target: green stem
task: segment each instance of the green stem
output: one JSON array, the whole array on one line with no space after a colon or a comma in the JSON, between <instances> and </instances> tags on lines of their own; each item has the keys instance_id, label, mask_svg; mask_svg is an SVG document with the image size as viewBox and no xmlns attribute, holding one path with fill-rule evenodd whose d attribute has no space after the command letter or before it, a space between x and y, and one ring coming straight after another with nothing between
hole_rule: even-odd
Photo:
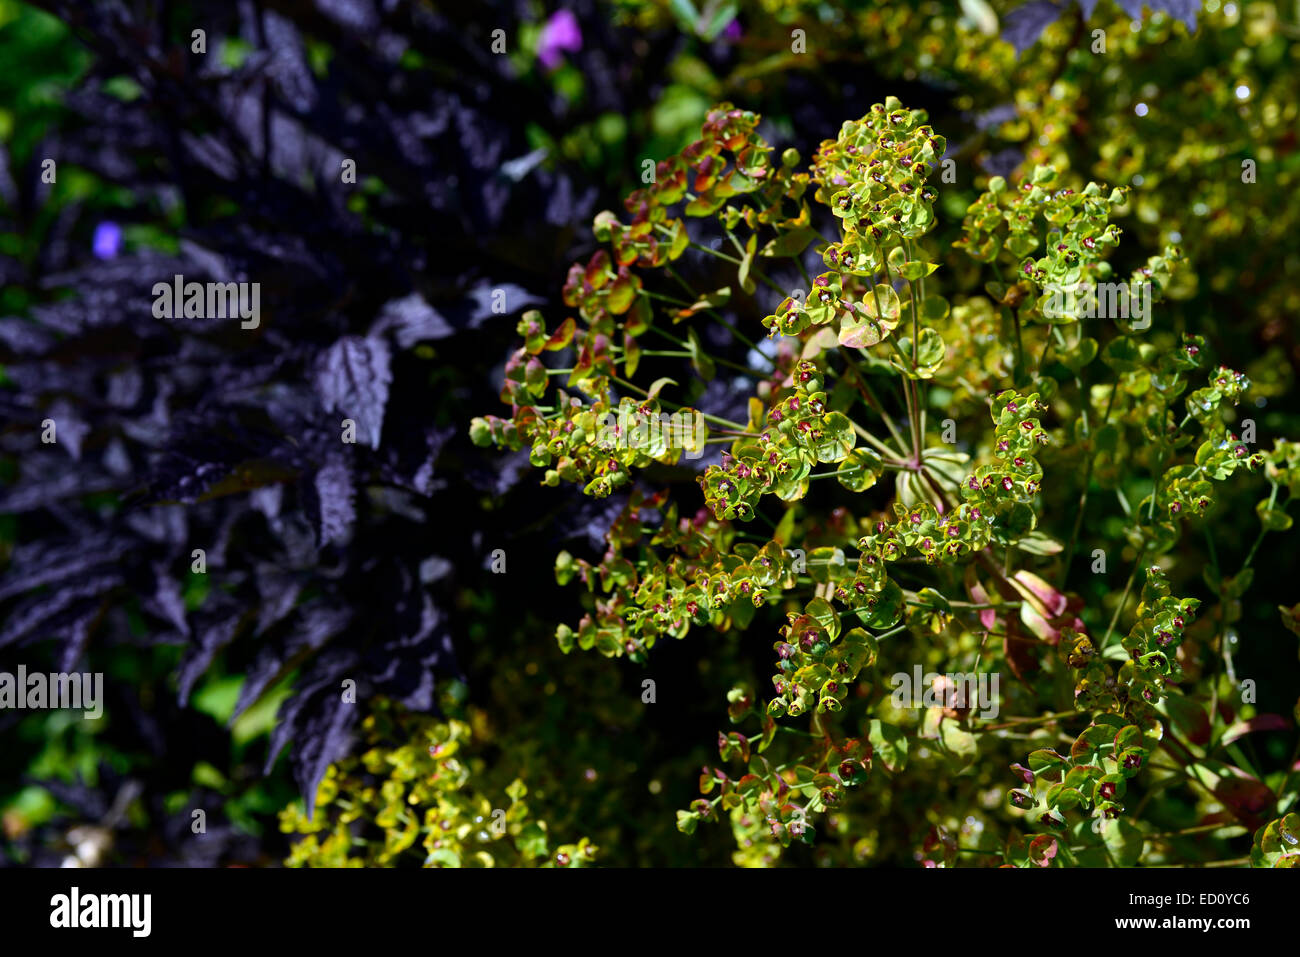
<instances>
[{"instance_id":1,"label":"green stem","mask_svg":"<svg viewBox=\"0 0 1300 957\"><path fill-rule=\"evenodd\" d=\"M857 434L888 458L881 459L888 467L899 468L905 467L906 463L894 457L897 453L886 445L855 422L851 422L852 427Z\"/></svg>"},{"instance_id":2,"label":"green stem","mask_svg":"<svg viewBox=\"0 0 1300 957\"><path fill-rule=\"evenodd\" d=\"M1242 567L1242 571L1250 567L1256 552L1268 530L1267 528L1262 527L1247 555ZM1273 482L1267 509L1271 510L1276 500L1279 486Z\"/></svg>"},{"instance_id":3,"label":"green stem","mask_svg":"<svg viewBox=\"0 0 1300 957\"><path fill-rule=\"evenodd\" d=\"M743 433L747 431L746 425L728 420L695 410L692 410L705 420L726 427L735 429ZM645 397L649 397L649 393L634 383L615 376L610 376L612 381ZM680 409L684 407L660 397L656 397L658 401L673 408Z\"/></svg>"},{"instance_id":4,"label":"green stem","mask_svg":"<svg viewBox=\"0 0 1300 957\"><path fill-rule=\"evenodd\" d=\"M642 350L641 356L690 358L693 354L688 351ZM724 358L715 356L711 359L714 363L751 375L755 374L753 370Z\"/></svg>"},{"instance_id":5,"label":"green stem","mask_svg":"<svg viewBox=\"0 0 1300 957\"><path fill-rule=\"evenodd\" d=\"M1016 717L1005 719L1002 723L983 727L980 731L989 732L1025 725L1045 723L1079 716L1083 713L1076 711L1050 713L1041 716L1023 717Z\"/></svg>"},{"instance_id":6,"label":"green stem","mask_svg":"<svg viewBox=\"0 0 1300 957\"><path fill-rule=\"evenodd\" d=\"M751 258L749 273L784 297L788 296L788 292L765 275L760 268L756 266ZM728 229L726 233L742 257L747 255L744 247L732 231Z\"/></svg>"},{"instance_id":7,"label":"green stem","mask_svg":"<svg viewBox=\"0 0 1300 957\"><path fill-rule=\"evenodd\" d=\"M1100 646L1103 650L1107 647L1111 635L1122 611L1126 604L1128 596L1136 576L1142 555L1138 555L1139 561L1134 566L1130 573L1119 603L1115 609Z\"/></svg>"},{"instance_id":8,"label":"green stem","mask_svg":"<svg viewBox=\"0 0 1300 957\"><path fill-rule=\"evenodd\" d=\"M1018 313L1018 309L1011 309L1005 306L1011 314L1015 332L1016 358L1017 369L1024 375L1024 362L1022 336L1021 325Z\"/></svg>"},{"instance_id":9,"label":"green stem","mask_svg":"<svg viewBox=\"0 0 1300 957\"><path fill-rule=\"evenodd\" d=\"M879 414L886 427L897 444L900 455L906 445L898 431L895 424L882 405L867 381L865 376L857 367L849 350L842 345L839 350L844 356L846 363L846 367L853 375L863 396L869 407Z\"/></svg>"},{"instance_id":10,"label":"green stem","mask_svg":"<svg viewBox=\"0 0 1300 957\"><path fill-rule=\"evenodd\" d=\"M920 429L919 403L915 387L915 380L909 378L904 390L912 439L913 461L918 467L921 462L922 440ZM892 275L888 265L887 254L882 244L877 246L878 254L884 269L887 283L892 287ZM916 368L916 337L915 333L917 316L914 292L912 296L913 308L913 348L912 367L914 373ZM900 348L891 336L889 342L906 358Z\"/></svg>"},{"instance_id":11,"label":"green stem","mask_svg":"<svg viewBox=\"0 0 1300 957\"><path fill-rule=\"evenodd\" d=\"M1095 464L1095 449L1090 447L1080 498L1076 511L1076 516L1061 573L1060 588L1064 588L1078 542L1087 501L1090 483ZM1090 404L1090 397L1085 393L1081 378L1076 374L1075 379L1080 395L1086 438L1091 439L1092 435L1086 410ZM1119 380L1113 387L1099 428L1104 428L1109 420Z\"/></svg>"}]
</instances>

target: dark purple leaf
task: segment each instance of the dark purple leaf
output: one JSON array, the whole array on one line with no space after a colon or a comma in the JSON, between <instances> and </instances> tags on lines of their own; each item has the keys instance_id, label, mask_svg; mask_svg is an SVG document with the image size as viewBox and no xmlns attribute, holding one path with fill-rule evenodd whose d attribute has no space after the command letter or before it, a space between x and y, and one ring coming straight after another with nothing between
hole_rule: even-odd
<instances>
[{"instance_id":1,"label":"dark purple leaf","mask_svg":"<svg viewBox=\"0 0 1300 957\"><path fill-rule=\"evenodd\" d=\"M387 332L392 334L399 348L408 349L418 342L441 339L453 334L454 330L442 316L417 293L412 293L404 298L392 300L385 304L371 332L372 336Z\"/></svg>"},{"instance_id":2,"label":"dark purple leaf","mask_svg":"<svg viewBox=\"0 0 1300 957\"><path fill-rule=\"evenodd\" d=\"M179 702L183 705L188 704L190 695L197 681L210 666L218 653L234 639L241 625L243 616L236 612L227 611L223 613L211 612L203 615L207 622L195 629L195 633L178 669Z\"/></svg>"},{"instance_id":3,"label":"dark purple leaf","mask_svg":"<svg viewBox=\"0 0 1300 957\"><path fill-rule=\"evenodd\" d=\"M55 620L88 600L97 602L104 593L124 583L120 575L108 573L61 584L47 592L38 593L19 603L9 614L0 633L0 648L30 635L38 628L50 628Z\"/></svg>"},{"instance_id":4,"label":"dark purple leaf","mask_svg":"<svg viewBox=\"0 0 1300 957\"><path fill-rule=\"evenodd\" d=\"M186 615L184 600L179 583L173 578L164 564L154 564L155 590L152 600L146 603L147 610L171 623L182 634L188 636L191 630Z\"/></svg>"},{"instance_id":5,"label":"dark purple leaf","mask_svg":"<svg viewBox=\"0 0 1300 957\"><path fill-rule=\"evenodd\" d=\"M321 545L345 544L349 538L356 515L353 499L355 491L350 470L340 457L336 457L318 471L315 476L314 487L319 503L319 540Z\"/></svg>"},{"instance_id":6,"label":"dark purple leaf","mask_svg":"<svg viewBox=\"0 0 1300 957\"><path fill-rule=\"evenodd\" d=\"M297 623L286 639L261 648L249 669L230 720L232 724L245 710L258 700L267 688L298 664L304 653L318 650L347 627L353 614L345 609L318 606L301 610Z\"/></svg>"},{"instance_id":7,"label":"dark purple leaf","mask_svg":"<svg viewBox=\"0 0 1300 957\"><path fill-rule=\"evenodd\" d=\"M124 546L106 537L97 537L73 543L55 542L39 542L18 546L12 555L9 572L0 579L0 601L42 586L81 577L98 566L114 564L124 551Z\"/></svg>"},{"instance_id":8,"label":"dark purple leaf","mask_svg":"<svg viewBox=\"0 0 1300 957\"><path fill-rule=\"evenodd\" d=\"M318 362L314 384L326 411L338 410L356 422L358 438L378 449L391 378L389 346L381 339L373 337L346 336L340 339L323 354Z\"/></svg>"},{"instance_id":9,"label":"dark purple leaf","mask_svg":"<svg viewBox=\"0 0 1300 957\"><path fill-rule=\"evenodd\" d=\"M1035 43L1047 26L1059 18L1065 7L1050 0L1031 0L1008 12L1003 19L1002 39L1012 44L1019 54Z\"/></svg>"}]
</instances>

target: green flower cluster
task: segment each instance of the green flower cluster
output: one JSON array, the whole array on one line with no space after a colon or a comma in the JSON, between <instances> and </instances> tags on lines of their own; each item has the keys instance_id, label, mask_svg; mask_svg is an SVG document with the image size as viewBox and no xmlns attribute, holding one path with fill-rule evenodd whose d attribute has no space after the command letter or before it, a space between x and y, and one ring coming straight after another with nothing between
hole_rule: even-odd
<instances>
[{"instance_id":1,"label":"green flower cluster","mask_svg":"<svg viewBox=\"0 0 1300 957\"><path fill-rule=\"evenodd\" d=\"M450 714L464 714L442 720L410 715L381 700L363 721L362 730L368 749L359 756L330 766L318 789L314 814L309 818L300 804L291 805L280 813L281 831L299 836L286 863L290 866L329 867L393 866L408 858L427 867L583 866L596 860L597 848L586 838L556 846L545 821L536 817L529 806L527 785L516 777L497 792L483 756L482 716L463 712L464 685L451 685L443 694L442 708Z\"/></svg>"},{"instance_id":2,"label":"green flower cluster","mask_svg":"<svg viewBox=\"0 0 1300 957\"><path fill-rule=\"evenodd\" d=\"M989 853L1014 866L1133 862L1145 852L1141 826L1124 816L1127 783L1165 738L1171 714L1183 721L1200 707L1183 686L1192 677L1196 598L1173 598L1163 570L1188 521L1209 516L1218 488L1240 470L1265 470L1274 491L1260 512L1265 530L1290 524L1277 490L1295 485L1296 447L1281 440L1268 455L1230 431L1227 417L1250 387L1249 377L1221 366L1187 397L1181 422L1174 404L1201 379L1206 340L1186 333L1175 348L1157 347L1132 318L1086 336L1084 310L1056 310L1050 296L1107 280L1121 231L1108 220L1132 205L1126 190L1067 186L1058 170L1042 165L1015 188L996 178L970 207L952 251L953 279L935 275L945 256L925 246L939 219L930 178L946 148L924 116L891 98L822 144L807 175L788 150L777 178L752 137L757 117L724 105L711 112L697 144L659 165L659 182L628 201L637 223L658 222L670 250L621 254L635 268L666 267L673 248L691 249L734 266L734 285L677 300L658 290L649 273L625 282L617 313L576 266L565 299L600 337L575 347L591 406L563 395L545 427L515 400L515 425L532 429L537 467L591 439L594 411L617 406L653 414L678 380L662 375L646 390L631 381L644 354L609 348L620 328L641 337L664 315L675 324L715 318L740 341L754 345L722 312L753 299L758 283L785 293L764 271L781 259L797 262L811 241L829 269L759 320L778 345L769 376L738 367L756 382L746 423L708 418L708 440L726 445L721 461L697 476L704 510L669 487L650 492L627 480L628 502L611 525L599 563L561 553L556 580L582 579L589 611L576 627L559 626L558 645L647 663L659 635L683 638L695 627L736 634L776 617L774 693L765 703L743 682L728 694L730 723L755 728L718 733L721 767L704 767L699 798L677 816L684 833L729 814L739 865L765 865L821 832L818 854L861 860L881 851L880 831L850 792L868 790L886 813L890 788L909 792L929 768L968 769L989 752L1010 750L1005 728L1041 720L1031 713L1003 725L959 696L951 674L934 679L938 704L915 711L886 704L882 679L911 656L1004 668L1020 681L1006 703L1033 712L1072 691L1047 717L1046 736L1081 718L1068 759L1043 746L1016 772L1051 789L1018 788L1010 806L1032 812ZM1083 532L1083 505L1096 488L1116 495L1134 568L1105 628L1101 610L1043 577L1068 572ZM686 214L712 217L737 254L683 237L662 207L686 200ZM926 415L948 396L952 425L970 423L982 405L994 429L960 449ZM957 861L961 820L931 825L916 853L932 864ZM1172 247L1131 274L1161 299L1181 258ZM802 192L808 182L841 231L834 241L811 230ZM674 357L708 379L717 369L693 328ZM1140 568L1148 577L1130 629L1110 642ZM1226 602L1250 583L1246 572L1213 579ZM1047 511L1074 487L1073 530ZM550 339L534 317L525 331L533 355L545 352ZM657 457L648 449L617 461L628 475ZM825 508L821 488L838 489L854 505ZM728 178L708 159L728 152L737 164ZM764 199L743 211L727 203L748 192ZM597 233L620 236L616 221L602 213ZM477 439L501 441L497 429L476 422ZM801 204L795 218L773 213L787 201ZM995 816L986 791L966 795ZM910 652L904 633L932 642Z\"/></svg>"}]
</instances>

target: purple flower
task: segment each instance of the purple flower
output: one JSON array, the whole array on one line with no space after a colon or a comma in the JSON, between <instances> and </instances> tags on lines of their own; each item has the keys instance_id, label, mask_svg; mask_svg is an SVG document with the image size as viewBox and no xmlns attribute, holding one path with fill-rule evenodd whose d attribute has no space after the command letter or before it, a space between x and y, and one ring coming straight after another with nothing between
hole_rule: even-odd
<instances>
[{"instance_id":1,"label":"purple flower","mask_svg":"<svg viewBox=\"0 0 1300 957\"><path fill-rule=\"evenodd\" d=\"M93 252L96 257L102 260L114 259L119 254L122 243L122 232L120 227L112 221L103 221L97 225L93 239Z\"/></svg>"},{"instance_id":2,"label":"purple flower","mask_svg":"<svg viewBox=\"0 0 1300 957\"><path fill-rule=\"evenodd\" d=\"M723 37L728 40L734 42L742 38L742 29L738 20L732 19L727 25L723 32Z\"/></svg>"},{"instance_id":3,"label":"purple flower","mask_svg":"<svg viewBox=\"0 0 1300 957\"><path fill-rule=\"evenodd\" d=\"M582 48L582 35L577 19L571 11L562 9L551 16L543 28L538 45L538 58L547 69L553 69L562 62L564 51L575 52Z\"/></svg>"}]
</instances>

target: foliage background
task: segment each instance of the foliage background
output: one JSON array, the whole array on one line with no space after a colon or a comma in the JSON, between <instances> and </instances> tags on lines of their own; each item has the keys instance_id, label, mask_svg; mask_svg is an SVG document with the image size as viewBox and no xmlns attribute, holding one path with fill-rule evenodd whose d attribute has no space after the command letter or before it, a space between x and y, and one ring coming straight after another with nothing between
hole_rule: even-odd
<instances>
[{"instance_id":1,"label":"foliage background","mask_svg":"<svg viewBox=\"0 0 1300 957\"><path fill-rule=\"evenodd\" d=\"M958 236L962 214L990 176L1049 162L1071 175L1134 188L1116 268L1125 272L1172 241L1190 258L1157 323L1206 336L1216 360L1252 376L1260 435L1297 435L1295 316L1298 9L1291 3L1141 5L1109 3L713 3L694 21L683 3L570 3L582 40L549 67L537 54L553 5L368 2L19 3L0 1L0 372L0 670L41 666L105 672L109 715L93 726L58 714L0 714L1 853L7 862L49 864L79 853L116 865L274 864L290 854L277 813L320 782L332 761L365 753L363 714L397 708L390 744L430 732L425 712L465 721L466 788L442 799L466 845L517 777L529 790L518 820L543 819L554 846L592 839L604 864L727 864L737 849L722 828L679 835L672 814L695 798L698 768L715 760L720 703L734 683L764 683L774 628L658 647L648 669L556 649L554 623L573 619L573 593L554 585L553 557L562 547L594 559L617 504L535 485L524 457L504 461L468 443L468 416L493 408L519 311L531 304L554 316L568 265L592 254L591 217L640 185L641 160L674 153L692 139L709 104L726 99L763 114L766 139L804 153L890 93L929 112L958 163L958 183L942 192L940 248ZM1259 712L1287 715L1289 729L1252 735L1243 745L1263 774L1293 762L1298 656L1276 606L1295 604L1295 564L1285 536L1268 537L1237 630L1236 671L1259 679ZM265 335L158 327L140 276L213 270L213 258L264 282ZM387 396L362 398L383 421L380 440L340 460L331 441L329 366L346 336L362 339L359 363L390 370ZM1254 488L1219 507L1243 518L1216 547L1228 567L1254 540ZM924 812L874 852L873 863L911 864L924 837ZM1203 596L1207 553L1193 540L1178 556L1175 593ZM34 425L48 414L76 423L79 449L40 447ZM830 842L785 856L791 865L863 860ZM187 573L192 542L223 542L206 582ZM349 712L332 701L341 677L358 677L363 707ZM1123 555L1123 531L1084 519L1098 547ZM962 812L939 780L925 807L935 820ZM103 223L121 226L121 248L105 259L93 252ZM358 189L345 191L334 172L342 155L358 160ZM1099 578L1086 600L1108 610L1116 588ZM485 308L492 288L509 289L509 316ZM1005 788L1005 769L992 767L972 790ZM727 415L727 391L716 386L700 403ZM202 61L187 51L194 26L208 30ZM40 183L40 160L58 157L58 183ZM641 678L657 680L659 703L641 705ZM1088 52L1093 28L1107 30L1107 55ZM508 56L488 52L495 28L507 30ZM1241 159L1258 162L1257 183L1241 187ZM790 53L792 28L807 31L809 53ZM207 810L208 834L190 832L191 809ZM505 577L488 569L495 548L508 555ZM1172 796L1170 821L1196 813Z\"/></svg>"}]
</instances>

